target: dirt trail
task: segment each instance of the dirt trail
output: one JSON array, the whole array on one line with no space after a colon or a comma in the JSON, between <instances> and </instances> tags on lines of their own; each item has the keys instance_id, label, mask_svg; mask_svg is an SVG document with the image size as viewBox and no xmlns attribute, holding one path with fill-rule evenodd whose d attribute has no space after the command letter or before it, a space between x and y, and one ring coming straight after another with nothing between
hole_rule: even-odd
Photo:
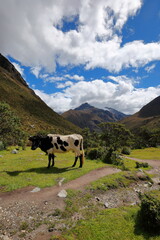
<instances>
[{"instance_id":1,"label":"dirt trail","mask_svg":"<svg viewBox=\"0 0 160 240\"><path fill-rule=\"evenodd\" d=\"M122 156L124 157L135 161L142 162L144 162L148 163L151 167L155 168L160 167L160 160L154 160L146 159L142 159L134 158L126 156Z\"/></svg>"},{"instance_id":2,"label":"dirt trail","mask_svg":"<svg viewBox=\"0 0 160 240\"><path fill-rule=\"evenodd\" d=\"M38 192L30 192L36 187L28 187L6 193L0 193L0 206L6 206L11 203L16 202L20 200L22 201L29 202L36 201L36 203L39 203L45 201L49 201L59 194L57 193L63 189L76 189L80 190L90 183L98 179L107 175L119 172L121 170L114 168L109 167L105 167L103 168L97 169L90 172L76 179L64 184L61 185L63 186L58 186L50 187L42 189Z\"/></svg>"}]
</instances>

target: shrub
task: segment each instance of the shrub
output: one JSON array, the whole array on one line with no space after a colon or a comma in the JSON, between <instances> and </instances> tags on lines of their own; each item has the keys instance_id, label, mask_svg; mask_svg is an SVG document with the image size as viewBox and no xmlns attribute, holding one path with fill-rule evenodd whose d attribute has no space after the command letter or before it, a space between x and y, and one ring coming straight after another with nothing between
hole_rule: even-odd
<instances>
[{"instance_id":1,"label":"shrub","mask_svg":"<svg viewBox=\"0 0 160 240\"><path fill-rule=\"evenodd\" d=\"M142 197L140 213L141 222L142 222L144 227L147 231L156 233L160 233L160 192L158 191L151 191L151 192L144 194Z\"/></svg>"},{"instance_id":2,"label":"shrub","mask_svg":"<svg viewBox=\"0 0 160 240\"><path fill-rule=\"evenodd\" d=\"M120 154L116 151L112 151L112 149L107 150L109 151L106 150L102 156L102 161L106 163L111 164L118 166L122 166L124 165L123 161L119 155Z\"/></svg>"},{"instance_id":3,"label":"shrub","mask_svg":"<svg viewBox=\"0 0 160 240\"><path fill-rule=\"evenodd\" d=\"M0 151L4 150L5 148L5 147L2 141L0 141Z\"/></svg>"},{"instance_id":4,"label":"shrub","mask_svg":"<svg viewBox=\"0 0 160 240\"><path fill-rule=\"evenodd\" d=\"M136 162L136 168L147 168L149 166L148 163L145 162L143 163Z\"/></svg>"},{"instance_id":5,"label":"shrub","mask_svg":"<svg viewBox=\"0 0 160 240\"><path fill-rule=\"evenodd\" d=\"M94 149L89 150L87 154L87 157L92 160L100 158L102 154L101 150L96 148L92 148Z\"/></svg>"},{"instance_id":6,"label":"shrub","mask_svg":"<svg viewBox=\"0 0 160 240\"><path fill-rule=\"evenodd\" d=\"M130 155L131 151L132 150L128 147L123 147L121 153L123 154Z\"/></svg>"}]
</instances>

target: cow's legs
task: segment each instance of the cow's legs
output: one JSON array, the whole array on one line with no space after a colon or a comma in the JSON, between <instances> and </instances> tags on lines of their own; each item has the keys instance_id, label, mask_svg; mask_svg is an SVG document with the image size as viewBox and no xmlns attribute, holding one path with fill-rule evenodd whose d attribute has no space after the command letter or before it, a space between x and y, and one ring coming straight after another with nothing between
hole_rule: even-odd
<instances>
[{"instance_id":1,"label":"cow's legs","mask_svg":"<svg viewBox=\"0 0 160 240\"><path fill-rule=\"evenodd\" d=\"M51 158L52 160L52 154L49 154L48 157L48 167L46 168L50 168Z\"/></svg>"},{"instance_id":2,"label":"cow's legs","mask_svg":"<svg viewBox=\"0 0 160 240\"><path fill-rule=\"evenodd\" d=\"M55 155L53 154L51 154L52 162L51 168L52 167L54 166L54 159Z\"/></svg>"},{"instance_id":3,"label":"cow's legs","mask_svg":"<svg viewBox=\"0 0 160 240\"><path fill-rule=\"evenodd\" d=\"M75 160L73 165L71 166L74 167L75 167L76 164L78 159L78 156L75 156Z\"/></svg>"}]
</instances>

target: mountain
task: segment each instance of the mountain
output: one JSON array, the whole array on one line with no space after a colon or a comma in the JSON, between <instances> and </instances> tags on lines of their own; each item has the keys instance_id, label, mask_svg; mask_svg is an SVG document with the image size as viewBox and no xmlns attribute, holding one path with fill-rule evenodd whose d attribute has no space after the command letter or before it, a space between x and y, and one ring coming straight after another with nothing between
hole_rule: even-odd
<instances>
[{"instance_id":1,"label":"mountain","mask_svg":"<svg viewBox=\"0 0 160 240\"><path fill-rule=\"evenodd\" d=\"M57 133L67 133L80 132L81 130L76 126L72 124L55 112L50 108L35 94L33 90L29 88L27 84L20 74L15 68L4 56L0 54L0 101L8 103L13 111L18 115L21 121L24 130L31 134L41 130L47 131L51 131Z\"/></svg>"},{"instance_id":2,"label":"mountain","mask_svg":"<svg viewBox=\"0 0 160 240\"><path fill-rule=\"evenodd\" d=\"M82 128L88 128L92 131L95 130L95 131L99 130L98 124L102 123L103 122L114 122L121 119L126 116L126 115L117 111L113 109L105 110L97 108L92 106L87 103L85 103L81 105L73 110L69 110L69 111L63 113L62 116L74 124Z\"/></svg>"},{"instance_id":3,"label":"mountain","mask_svg":"<svg viewBox=\"0 0 160 240\"><path fill-rule=\"evenodd\" d=\"M158 128L160 127L160 96L159 96L153 100L146 105L140 109L140 111L131 116L128 117L121 120L121 123L125 124L129 129L134 130L138 129L138 128L143 126L147 127L151 129Z\"/></svg>"}]
</instances>

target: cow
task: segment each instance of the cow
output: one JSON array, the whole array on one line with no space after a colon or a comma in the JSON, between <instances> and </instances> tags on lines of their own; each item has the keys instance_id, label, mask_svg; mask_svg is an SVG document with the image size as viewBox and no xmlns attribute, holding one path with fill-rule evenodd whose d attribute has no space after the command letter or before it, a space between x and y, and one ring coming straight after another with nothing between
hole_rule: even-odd
<instances>
[{"instance_id":1,"label":"cow","mask_svg":"<svg viewBox=\"0 0 160 240\"><path fill-rule=\"evenodd\" d=\"M78 167L82 168L84 161L83 139L83 138L80 134L62 135L53 134L49 134L46 136L37 136L39 135L29 137L29 139L32 143L31 149L34 150L38 148L38 147L48 155L48 167L46 168L50 168L50 164L53 168L54 164L54 160L55 156L54 153L64 153L69 151L73 151L75 154L75 160L73 165L71 166L75 168L78 158L80 159L80 166ZM52 160L52 165L51 163Z\"/></svg>"}]
</instances>

